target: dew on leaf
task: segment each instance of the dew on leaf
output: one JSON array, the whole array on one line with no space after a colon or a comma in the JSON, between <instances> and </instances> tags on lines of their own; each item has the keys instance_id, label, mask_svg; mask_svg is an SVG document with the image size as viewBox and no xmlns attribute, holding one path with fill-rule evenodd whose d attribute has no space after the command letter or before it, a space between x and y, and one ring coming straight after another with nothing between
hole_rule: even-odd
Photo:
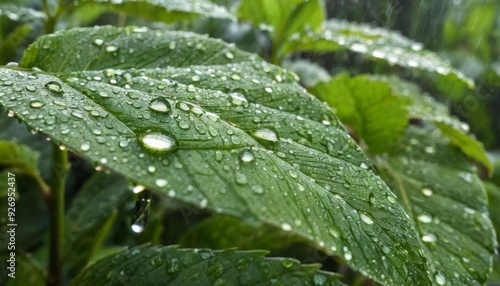
<instances>
[{"instance_id":1,"label":"dew on leaf","mask_svg":"<svg viewBox=\"0 0 500 286\"><path fill-rule=\"evenodd\" d=\"M438 271L439 272L436 272L435 276L435 280L438 285L445 285L446 283L446 278L442 272Z\"/></svg>"},{"instance_id":2,"label":"dew on leaf","mask_svg":"<svg viewBox=\"0 0 500 286\"><path fill-rule=\"evenodd\" d=\"M278 137L276 133L272 130L265 128L261 129L258 129L258 130L254 132L254 136L261 139L272 142L276 142L278 141Z\"/></svg>"},{"instance_id":3,"label":"dew on leaf","mask_svg":"<svg viewBox=\"0 0 500 286\"><path fill-rule=\"evenodd\" d=\"M432 233L428 233L422 236L422 241L427 242L436 242L437 240L437 236L434 234Z\"/></svg>"},{"instance_id":4,"label":"dew on leaf","mask_svg":"<svg viewBox=\"0 0 500 286\"><path fill-rule=\"evenodd\" d=\"M45 88L52 92L57 93L63 93L63 90L61 86L58 82L52 81L50 81L44 85Z\"/></svg>"},{"instance_id":5,"label":"dew on leaf","mask_svg":"<svg viewBox=\"0 0 500 286\"><path fill-rule=\"evenodd\" d=\"M432 217L428 215L422 214L423 215L419 215L417 219L421 222L425 223L429 223L432 222Z\"/></svg>"},{"instance_id":6,"label":"dew on leaf","mask_svg":"<svg viewBox=\"0 0 500 286\"><path fill-rule=\"evenodd\" d=\"M292 229L292 227L287 223L283 223L281 226L282 230L287 231L291 231Z\"/></svg>"},{"instance_id":7,"label":"dew on leaf","mask_svg":"<svg viewBox=\"0 0 500 286\"><path fill-rule=\"evenodd\" d=\"M159 98L153 99L150 103L149 108L154 111L156 112L163 113L167 113L171 110L171 106L170 102L166 99L162 97L157 97Z\"/></svg>"},{"instance_id":8,"label":"dew on leaf","mask_svg":"<svg viewBox=\"0 0 500 286\"><path fill-rule=\"evenodd\" d=\"M101 45L105 42L103 41L105 40L98 38L94 40L93 43L94 45L99 46L103 46Z\"/></svg>"},{"instance_id":9,"label":"dew on leaf","mask_svg":"<svg viewBox=\"0 0 500 286\"><path fill-rule=\"evenodd\" d=\"M234 105L247 107L248 106L248 102L244 95L242 93L236 92L234 92L229 94L231 98L231 101Z\"/></svg>"},{"instance_id":10,"label":"dew on leaf","mask_svg":"<svg viewBox=\"0 0 500 286\"><path fill-rule=\"evenodd\" d=\"M30 102L30 106L34 108L39 108L44 106L45 104L45 103L38 100L35 100Z\"/></svg>"},{"instance_id":11,"label":"dew on leaf","mask_svg":"<svg viewBox=\"0 0 500 286\"><path fill-rule=\"evenodd\" d=\"M168 133L152 132L148 132L140 135L139 139L143 146L148 149L153 151L162 152L171 151L177 149L177 143L173 136L166 134Z\"/></svg>"},{"instance_id":12,"label":"dew on leaf","mask_svg":"<svg viewBox=\"0 0 500 286\"><path fill-rule=\"evenodd\" d=\"M84 142L80 145L80 149L83 151L88 151L90 148L90 142Z\"/></svg>"},{"instance_id":13,"label":"dew on leaf","mask_svg":"<svg viewBox=\"0 0 500 286\"><path fill-rule=\"evenodd\" d=\"M106 52L114 52L118 50L120 48L116 46L108 46L105 48Z\"/></svg>"},{"instance_id":14,"label":"dew on leaf","mask_svg":"<svg viewBox=\"0 0 500 286\"><path fill-rule=\"evenodd\" d=\"M374 223L372 219L372 218L367 215L363 213L360 216L363 222L364 222L371 225L372 224Z\"/></svg>"},{"instance_id":15,"label":"dew on leaf","mask_svg":"<svg viewBox=\"0 0 500 286\"><path fill-rule=\"evenodd\" d=\"M429 188L422 188L421 191L423 195L428 197L433 195L433 191Z\"/></svg>"},{"instance_id":16,"label":"dew on leaf","mask_svg":"<svg viewBox=\"0 0 500 286\"><path fill-rule=\"evenodd\" d=\"M155 182L156 186L161 187L163 187L167 185L168 183L168 181L164 179L156 179Z\"/></svg>"},{"instance_id":17,"label":"dew on leaf","mask_svg":"<svg viewBox=\"0 0 500 286\"><path fill-rule=\"evenodd\" d=\"M264 192L264 188L260 185L254 185L250 188L252 189L254 193L259 194L265 193Z\"/></svg>"},{"instance_id":18,"label":"dew on leaf","mask_svg":"<svg viewBox=\"0 0 500 286\"><path fill-rule=\"evenodd\" d=\"M251 162L255 159L253 153L250 149L244 149L240 157L241 161L246 162L246 163Z\"/></svg>"}]
</instances>

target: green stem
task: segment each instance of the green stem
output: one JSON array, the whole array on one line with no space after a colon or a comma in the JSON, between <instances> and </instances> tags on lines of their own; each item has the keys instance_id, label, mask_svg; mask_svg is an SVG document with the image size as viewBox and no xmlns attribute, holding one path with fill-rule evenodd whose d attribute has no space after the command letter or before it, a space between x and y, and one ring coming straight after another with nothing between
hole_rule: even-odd
<instances>
[{"instance_id":1,"label":"green stem","mask_svg":"<svg viewBox=\"0 0 500 286\"><path fill-rule=\"evenodd\" d=\"M281 47L281 43L278 42L280 41L275 39L272 44L272 48L270 62L275 65L281 65L282 61L281 52L280 53Z\"/></svg>"},{"instance_id":2,"label":"green stem","mask_svg":"<svg viewBox=\"0 0 500 286\"><path fill-rule=\"evenodd\" d=\"M67 151L61 149L57 144L53 144L53 150L51 170L51 180L50 184L51 190L51 195L48 203L50 215L50 252L49 267L47 279L47 285L54 286L61 285L62 252L64 235L64 192L66 179L69 168L67 157Z\"/></svg>"},{"instance_id":3,"label":"green stem","mask_svg":"<svg viewBox=\"0 0 500 286\"><path fill-rule=\"evenodd\" d=\"M48 34L55 32L56 26L60 16L62 15L63 11L61 4L61 1L58 1L58 4L55 13L51 13L50 8L50 4L49 6L48 0L42 0L42 3L43 9L47 17L44 28L45 29L45 33Z\"/></svg>"}]
</instances>

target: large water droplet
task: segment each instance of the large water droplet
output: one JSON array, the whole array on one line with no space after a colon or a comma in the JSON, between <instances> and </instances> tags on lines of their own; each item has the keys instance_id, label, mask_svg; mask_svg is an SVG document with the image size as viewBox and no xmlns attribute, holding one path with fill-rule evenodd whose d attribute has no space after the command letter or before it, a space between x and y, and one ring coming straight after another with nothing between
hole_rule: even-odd
<instances>
[{"instance_id":1,"label":"large water droplet","mask_svg":"<svg viewBox=\"0 0 500 286\"><path fill-rule=\"evenodd\" d=\"M422 188L421 191L423 195L428 197L433 195L433 191L429 188Z\"/></svg>"},{"instance_id":2,"label":"large water droplet","mask_svg":"<svg viewBox=\"0 0 500 286\"><path fill-rule=\"evenodd\" d=\"M432 222L432 217L428 215L422 214L423 215L419 215L417 219L421 222L425 223L429 223Z\"/></svg>"},{"instance_id":3,"label":"large water droplet","mask_svg":"<svg viewBox=\"0 0 500 286\"><path fill-rule=\"evenodd\" d=\"M61 86L58 82L52 81L50 81L44 85L45 88L52 92L60 94L61 93L63 93L63 90Z\"/></svg>"},{"instance_id":4,"label":"large water droplet","mask_svg":"<svg viewBox=\"0 0 500 286\"><path fill-rule=\"evenodd\" d=\"M431 233L428 233L423 236L422 237L422 241L427 242L436 242L437 240L437 236L435 234Z\"/></svg>"},{"instance_id":5,"label":"large water droplet","mask_svg":"<svg viewBox=\"0 0 500 286\"><path fill-rule=\"evenodd\" d=\"M166 99L162 97L160 97L151 101L149 107L152 110L156 112L163 113L168 113L171 109L171 103Z\"/></svg>"},{"instance_id":6,"label":"large water droplet","mask_svg":"<svg viewBox=\"0 0 500 286\"><path fill-rule=\"evenodd\" d=\"M88 151L90 148L90 142L83 142L80 147L81 150L84 151Z\"/></svg>"},{"instance_id":7,"label":"large water droplet","mask_svg":"<svg viewBox=\"0 0 500 286\"><path fill-rule=\"evenodd\" d=\"M287 223L283 223L281 226L281 228L285 231L291 231L292 229L291 225Z\"/></svg>"},{"instance_id":8,"label":"large water droplet","mask_svg":"<svg viewBox=\"0 0 500 286\"><path fill-rule=\"evenodd\" d=\"M261 129L258 129L258 130L254 132L254 136L261 139L272 142L276 142L278 141L278 137L276 133L272 130L265 128Z\"/></svg>"},{"instance_id":9,"label":"large water droplet","mask_svg":"<svg viewBox=\"0 0 500 286\"><path fill-rule=\"evenodd\" d=\"M254 160L255 158L252 151L249 149L245 149L241 154L240 159L244 162L250 162Z\"/></svg>"},{"instance_id":10,"label":"large water droplet","mask_svg":"<svg viewBox=\"0 0 500 286\"><path fill-rule=\"evenodd\" d=\"M169 135L163 131L163 133L157 132L150 132L141 135L139 139L144 147L153 151L162 152L171 151L177 149L177 143L173 136Z\"/></svg>"},{"instance_id":11,"label":"large water droplet","mask_svg":"<svg viewBox=\"0 0 500 286\"><path fill-rule=\"evenodd\" d=\"M232 96L231 97L231 101L234 105L247 107L248 106L248 102L247 100L242 93L236 92L234 92L228 95Z\"/></svg>"},{"instance_id":12,"label":"large water droplet","mask_svg":"<svg viewBox=\"0 0 500 286\"><path fill-rule=\"evenodd\" d=\"M439 285L445 285L446 283L446 278L443 273L438 271L437 273L436 271L435 277L436 283Z\"/></svg>"},{"instance_id":13,"label":"large water droplet","mask_svg":"<svg viewBox=\"0 0 500 286\"><path fill-rule=\"evenodd\" d=\"M370 224L370 225L374 223L372 219L372 218L367 215L363 213L360 216L362 220L363 221L368 224Z\"/></svg>"},{"instance_id":14,"label":"large water droplet","mask_svg":"<svg viewBox=\"0 0 500 286\"><path fill-rule=\"evenodd\" d=\"M34 108L39 108L44 106L45 104L44 102L37 100L32 101L30 102L30 106Z\"/></svg>"}]
</instances>

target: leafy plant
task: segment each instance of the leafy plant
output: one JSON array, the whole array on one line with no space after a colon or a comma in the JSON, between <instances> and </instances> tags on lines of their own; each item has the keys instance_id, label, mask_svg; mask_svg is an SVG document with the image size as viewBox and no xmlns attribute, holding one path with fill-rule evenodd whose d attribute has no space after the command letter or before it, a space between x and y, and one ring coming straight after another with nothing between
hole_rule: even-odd
<instances>
[{"instance_id":1,"label":"leafy plant","mask_svg":"<svg viewBox=\"0 0 500 286\"><path fill-rule=\"evenodd\" d=\"M486 283L497 246L494 226L489 218L487 197L478 169L487 177L495 171L481 144L469 132L469 126L450 114L448 108L411 83L397 76L366 74L351 77L347 72L333 77L312 62L291 60L299 51L324 52L353 51L391 67L394 63L436 80L464 88L474 88L474 81L420 44L389 30L327 18L322 1L244 0L237 4L230 1L120 1L42 1L44 13L26 7L0 4L0 16L33 27L42 20L46 35L39 36L22 54L19 62L0 67L0 103L9 117L15 117L35 135L20 130L17 122L4 117L0 162L5 168L2 179L14 173L19 183L17 198L21 210L30 206L23 197L35 193L34 187L24 186L22 178L35 181L46 203L50 224L36 231L48 234L48 240L40 239L33 245L19 241L17 271L31 273L29 283L54 285L137 284L280 284L335 285L362 283L366 278L385 285L473 285ZM268 35L270 44L269 61L217 39L184 30L194 28L199 15L239 27L234 21L249 22ZM80 10L98 7L96 17L118 13L116 26L76 27ZM320 251L330 259L325 267L346 277L292 259L264 257L267 252L255 249L270 249L273 256L293 256L293 249L305 252L296 256L310 258ZM146 243L162 245L179 243L192 249L138 245ZM139 236L124 228L134 208L132 228ZM132 193L139 193L133 209ZM353 276L342 265L359 272ZM50 139L37 143L33 136ZM47 266L46 275L40 269L39 263ZM7 193L0 197L7 204ZM281 63L297 73L280 67Z\"/></svg>"}]
</instances>

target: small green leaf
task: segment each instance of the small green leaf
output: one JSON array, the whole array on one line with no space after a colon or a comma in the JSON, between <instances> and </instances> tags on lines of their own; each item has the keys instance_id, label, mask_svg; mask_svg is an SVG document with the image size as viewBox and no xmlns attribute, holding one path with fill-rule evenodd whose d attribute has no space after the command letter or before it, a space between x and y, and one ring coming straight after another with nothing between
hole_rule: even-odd
<instances>
[{"instance_id":1,"label":"small green leaf","mask_svg":"<svg viewBox=\"0 0 500 286\"><path fill-rule=\"evenodd\" d=\"M17 144L13 142L4 141L0 140L0 165L7 168L25 173L35 178L41 178L37 168L38 157L38 153L23 145Z\"/></svg>"},{"instance_id":2,"label":"small green leaf","mask_svg":"<svg viewBox=\"0 0 500 286\"><path fill-rule=\"evenodd\" d=\"M474 165L460 152L448 144L446 139L435 127L419 128L410 125L398 148L389 154L377 158L376 163L381 175L397 194L399 199L413 220L419 234L434 282L438 285L478 285L484 283L492 267L492 260L496 245L494 230L487 211L487 199L481 182L476 173Z\"/></svg>"},{"instance_id":3,"label":"small green leaf","mask_svg":"<svg viewBox=\"0 0 500 286\"><path fill-rule=\"evenodd\" d=\"M139 16L154 21L160 21L169 23L198 16L202 16L214 18L229 19L234 20L234 17L225 7L217 5L208 0L184 0L180 1L176 0L143 0L139 1L135 0L78 0L73 2L76 7L85 5L102 6L121 12L125 12L129 15Z\"/></svg>"},{"instance_id":4,"label":"small green leaf","mask_svg":"<svg viewBox=\"0 0 500 286\"><path fill-rule=\"evenodd\" d=\"M292 37L286 46L284 52L288 53L302 51L335 51L345 49L358 53L365 54L377 59L385 61L391 64L396 64L403 67L412 68L435 73L448 78L466 83L469 87L473 88L474 84L473 80L465 76L462 72L455 69L447 62L438 57L435 53L423 49L422 44L413 41L395 32L363 24L358 24L332 19L323 23L321 29Z\"/></svg>"},{"instance_id":5,"label":"small green leaf","mask_svg":"<svg viewBox=\"0 0 500 286\"><path fill-rule=\"evenodd\" d=\"M236 247L243 250L260 249L275 249L287 247L292 243L302 241L299 237L295 237L287 233L274 231L274 229L266 225L254 226L227 216L213 216L188 229L186 233L180 238L179 243L184 246L189 247L204 247L216 249L222 249Z\"/></svg>"},{"instance_id":6,"label":"small green leaf","mask_svg":"<svg viewBox=\"0 0 500 286\"><path fill-rule=\"evenodd\" d=\"M65 222L66 229L65 234L64 257L65 265L68 269L68 271L76 275L79 270L83 268L90 258L100 246L107 234L107 230L114 219L114 212L119 205L129 198L131 193L126 182L122 177L115 175L107 175L100 173L96 173L86 183L74 199L71 204L66 215Z\"/></svg>"},{"instance_id":7,"label":"small green leaf","mask_svg":"<svg viewBox=\"0 0 500 286\"><path fill-rule=\"evenodd\" d=\"M390 87L386 82L374 81L364 76L360 76L352 78L345 74L341 74L328 82L321 82L312 88L311 92L330 104L336 111L341 121L353 128L356 134L365 141L368 146L371 153L378 153L390 150L400 137L408 123L408 115L407 106L412 102L406 98L395 95Z\"/></svg>"},{"instance_id":8,"label":"small green leaf","mask_svg":"<svg viewBox=\"0 0 500 286\"><path fill-rule=\"evenodd\" d=\"M266 251L236 251L232 250L214 251L207 249L180 249L173 247L136 247L105 258L85 270L72 281L70 285L118 284L123 285L203 285L207 284L214 285L264 285L269 284L296 285L300 284L317 285L343 285L339 280L340 276L319 270L319 265L301 265L299 261L287 258L265 258Z\"/></svg>"},{"instance_id":9,"label":"small green leaf","mask_svg":"<svg viewBox=\"0 0 500 286\"><path fill-rule=\"evenodd\" d=\"M99 27L63 31L41 38L29 48L21 62L23 67L38 67L32 70L0 68L0 103L32 128L99 165L113 170L159 194L197 207L250 222L270 225L279 230L303 237L316 247L332 255L340 256L350 265L376 280L388 284L426 284L430 282L414 228L390 191L369 167L370 163L329 108L297 84L295 75L220 41L190 33L159 31L130 27L125 28ZM382 260L384 246L393 248L398 255Z\"/></svg>"},{"instance_id":10,"label":"small green leaf","mask_svg":"<svg viewBox=\"0 0 500 286\"><path fill-rule=\"evenodd\" d=\"M41 24L44 20L46 18L45 14L39 11L30 8L24 7L19 6L11 4L0 4L0 21L2 18L6 18L13 22L30 23L37 23Z\"/></svg>"}]
</instances>

